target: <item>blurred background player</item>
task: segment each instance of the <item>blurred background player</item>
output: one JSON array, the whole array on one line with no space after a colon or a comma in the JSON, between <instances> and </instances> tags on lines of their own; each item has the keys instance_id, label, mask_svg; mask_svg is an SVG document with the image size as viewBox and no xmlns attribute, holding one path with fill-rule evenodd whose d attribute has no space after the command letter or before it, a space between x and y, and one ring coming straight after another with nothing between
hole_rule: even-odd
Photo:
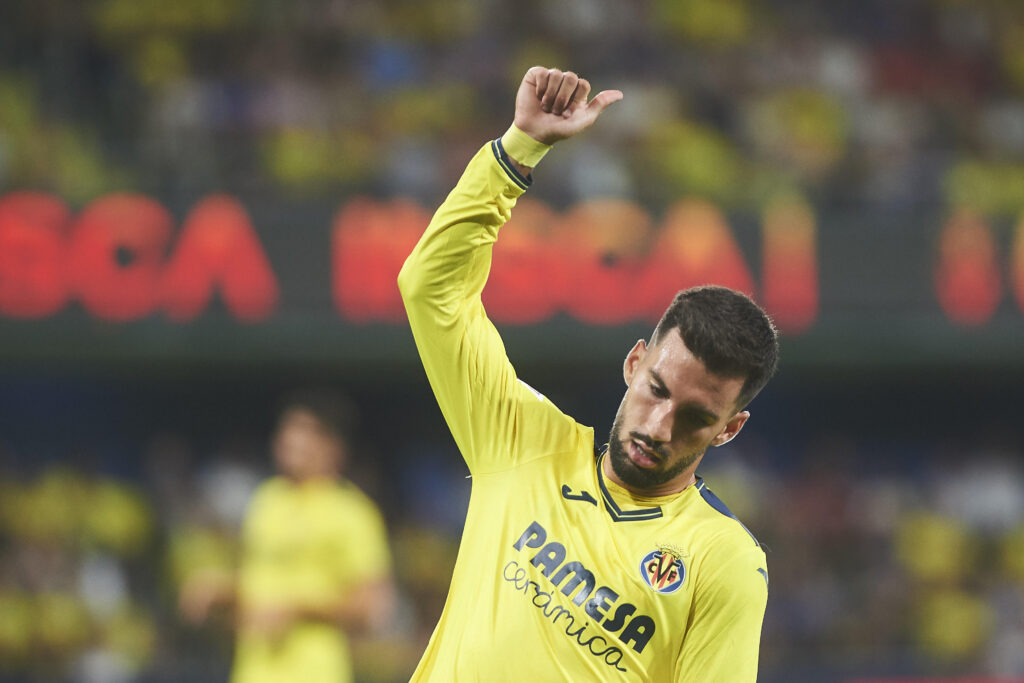
<instances>
[{"instance_id":1,"label":"blurred background player","mask_svg":"<svg viewBox=\"0 0 1024 683\"><path fill-rule=\"evenodd\" d=\"M347 456L351 412L346 402L327 394L309 393L292 397L282 412L271 446L278 475L266 480L253 494L243 527L242 557L236 578L219 573L200 573L184 583L179 605L184 616L195 624L205 621L216 606L234 603L238 642L231 679L235 683L294 681L353 681L348 634L377 629L389 621L395 599L390 574L390 559L384 522L378 508L363 492L340 475Z\"/></svg>"}]
</instances>

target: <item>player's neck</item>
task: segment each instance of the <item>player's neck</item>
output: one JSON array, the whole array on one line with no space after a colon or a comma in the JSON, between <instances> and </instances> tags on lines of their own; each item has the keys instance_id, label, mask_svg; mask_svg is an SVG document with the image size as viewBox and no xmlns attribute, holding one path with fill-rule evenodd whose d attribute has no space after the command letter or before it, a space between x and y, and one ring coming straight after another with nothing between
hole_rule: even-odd
<instances>
[{"instance_id":1,"label":"player's neck","mask_svg":"<svg viewBox=\"0 0 1024 683\"><path fill-rule=\"evenodd\" d=\"M339 479L339 475L335 473L308 473L310 474L292 475L284 474L285 478L294 485L299 487L314 486L321 484L335 482Z\"/></svg>"}]
</instances>

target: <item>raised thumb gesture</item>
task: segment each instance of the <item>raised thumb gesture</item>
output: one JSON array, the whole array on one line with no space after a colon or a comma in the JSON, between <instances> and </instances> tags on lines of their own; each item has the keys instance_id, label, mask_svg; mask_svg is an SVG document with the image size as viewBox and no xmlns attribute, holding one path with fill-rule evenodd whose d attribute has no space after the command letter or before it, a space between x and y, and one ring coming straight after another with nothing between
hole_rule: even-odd
<instances>
[{"instance_id":1,"label":"raised thumb gesture","mask_svg":"<svg viewBox=\"0 0 1024 683\"><path fill-rule=\"evenodd\" d=\"M517 127L539 142L550 144L573 136L591 125L605 108L624 97L620 90L605 90L588 101L591 88L590 83L573 72L536 66L527 71L517 93L514 123Z\"/></svg>"}]
</instances>

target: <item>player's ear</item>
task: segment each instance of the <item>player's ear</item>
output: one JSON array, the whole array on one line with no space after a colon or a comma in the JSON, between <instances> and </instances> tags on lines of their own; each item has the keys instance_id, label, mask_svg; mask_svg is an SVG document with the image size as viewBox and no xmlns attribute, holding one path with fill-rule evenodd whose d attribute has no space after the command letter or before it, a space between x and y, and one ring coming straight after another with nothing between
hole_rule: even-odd
<instances>
[{"instance_id":1,"label":"player's ear","mask_svg":"<svg viewBox=\"0 0 1024 683\"><path fill-rule=\"evenodd\" d=\"M647 345L645 340L639 339L627 355L624 362L623 371L624 379L627 385L630 385L638 367L640 362L647 351Z\"/></svg>"},{"instance_id":2,"label":"player's ear","mask_svg":"<svg viewBox=\"0 0 1024 683\"><path fill-rule=\"evenodd\" d=\"M749 411L741 411L733 416L728 422L723 430L712 440L711 445L717 447L729 442L739 433L750 416Z\"/></svg>"}]
</instances>

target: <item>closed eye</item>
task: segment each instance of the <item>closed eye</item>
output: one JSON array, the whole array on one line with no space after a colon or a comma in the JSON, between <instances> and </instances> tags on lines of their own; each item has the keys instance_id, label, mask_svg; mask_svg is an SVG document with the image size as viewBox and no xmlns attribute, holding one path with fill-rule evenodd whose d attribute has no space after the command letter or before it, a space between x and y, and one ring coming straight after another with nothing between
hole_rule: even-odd
<instances>
[{"instance_id":1,"label":"closed eye","mask_svg":"<svg viewBox=\"0 0 1024 683\"><path fill-rule=\"evenodd\" d=\"M681 411L681 417L690 425L697 429L708 427L714 425L718 420L717 416L698 408L687 407Z\"/></svg>"},{"instance_id":2,"label":"closed eye","mask_svg":"<svg viewBox=\"0 0 1024 683\"><path fill-rule=\"evenodd\" d=\"M658 398L667 398L669 394L666 388L655 383L649 383L651 394Z\"/></svg>"},{"instance_id":3,"label":"closed eye","mask_svg":"<svg viewBox=\"0 0 1024 683\"><path fill-rule=\"evenodd\" d=\"M670 398L671 394L663 379L658 372L653 369L649 369L649 388L653 396L660 399Z\"/></svg>"},{"instance_id":4,"label":"closed eye","mask_svg":"<svg viewBox=\"0 0 1024 683\"><path fill-rule=\"evenodd\" d=\"M688 424L698 429L710 426L714 424L716 420L702 413L691 411L683 411L683 418L686 422Z\"/></svg>"}]
</instances>

